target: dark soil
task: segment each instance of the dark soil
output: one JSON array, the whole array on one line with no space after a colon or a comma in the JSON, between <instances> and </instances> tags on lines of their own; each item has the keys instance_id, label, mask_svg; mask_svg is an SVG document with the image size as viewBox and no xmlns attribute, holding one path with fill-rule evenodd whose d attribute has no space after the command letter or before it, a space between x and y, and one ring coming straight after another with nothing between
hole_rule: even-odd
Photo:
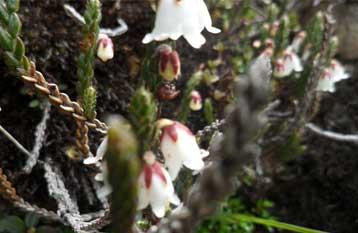
<instances>
[{"instance_id":1,"label":"dark soil","mask_svg":"<svg viewBox=\"0 0 358 233\"><path fill-rule=\"evenodd\" d=\"M304 142L307 147L304 155L288 163L284 171L273 178L273 183L261 188L260 195L275 201L274 215L287 222L337 233L358 233L358 223L356 218L358 209L358 173L353 172L358 168L357 152L358 146L351 143L334 142L307 132ZM62 90L75 99L76 67L76 59L79 49L78 44L81 37L81 27L66 15L62 7L65 1L37 0L21 1L20 16L23 22L23 38L28 49L27 54L35 61L38 68L45 75L47 79L60 85ZM121 8L116 11L117 1L103 1L103 27L116 27L116 17L121 17L127 22L130 29L126 34L114 39L116 55L114 59L106 63L96 62L96 87L98 91L98 119L105 119L108 114L121 114L126 116L130 98L139 82L138 78L129 77L128 55L143 57L145 50L140 41L151 26L150 17L153 13L148 5L140 6L130 0L122 0ZM75 125L71 119L58 113L53 107L46 132L46 142L41 154L41 159L49 157L60 166L65 178L67 187L78 200L83 212L94 211L99 203L89 204L83 189L83 179L88 180L88 174L94 174L93 169L84 167L80 162L70 161L66 156L65 150L74 144ZM36 94L31 96L23 94L26 90L20 80L0 61L1 82L0 89L0 124L5 128L27 148L32 148L34 131L42 115L42 109L29 107L30 101L39 98ZM0 134L0 165L16 187L20 196L31 203L35 203L42 207L55 210L57 205L48 195L41 167L36 167L30 175L17 175L25 161L25 156L18 151L4 136ZM324 96L320 111L314 121L323 128L344 133L355 133L358 129L358 100L356 96L358 85L354 76L343 84L339 84L337 93ZM194 52L184 43L178 41L177 46L181 52L183 64L183 76L177 87L182 86L196 67L210 58L214 57L208 46ZM193 129L199 129L205 124L195 114L191 119ZM84 0L69 2L81 12L84 10ZM99 135L91 133L92 151L96 147ZM170 109L163 112L163 116L170 117L174 114Z\"/></svg>"}]
</instances>

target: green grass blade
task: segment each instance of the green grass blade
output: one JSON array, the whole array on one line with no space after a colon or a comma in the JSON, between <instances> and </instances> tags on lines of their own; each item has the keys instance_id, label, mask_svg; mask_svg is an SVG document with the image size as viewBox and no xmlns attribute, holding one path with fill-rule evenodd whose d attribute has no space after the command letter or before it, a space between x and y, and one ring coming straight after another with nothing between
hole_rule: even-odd
<instances>
[{"instance_id":1,"label":"green grass blade","mask_svg":"<svg viewBox=\"0 0 358 233\"><path fill-rule=\"evenodd\" d=\"M311 229L291 224L285 223L279 221L261 218L248 215L240 214L233 214L231 215L224 215L220 217L221 219L232 222L232 223L236 223L240 221L253 223L266 226L269 227L273 227L279 229L286 230L294 232L303 233L327 233L327 232Z\"/></svg>"}]
</instances>

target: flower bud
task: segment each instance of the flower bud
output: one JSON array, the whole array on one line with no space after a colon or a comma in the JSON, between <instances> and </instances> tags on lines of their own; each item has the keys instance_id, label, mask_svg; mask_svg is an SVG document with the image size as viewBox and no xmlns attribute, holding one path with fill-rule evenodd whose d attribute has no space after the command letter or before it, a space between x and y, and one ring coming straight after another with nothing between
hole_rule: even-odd
<instances>
[{"instance_id":1,"label":"flower bud","mask_svg":"<svg viewBox=\"0 0 358 233\"><path fill-rule=\"evenodd\" d=\"M163 79L167 81L172 81L176 79L178 79L179 74L180 76L181 66L180 59L178 54L175 50L174 52L171 47L167 45L163 45L158 48L160 57L159 60L159 72Z\"/></svg>"},{"instance_id":2,"label":"flower bud","mask_svg":"<svg viewBox=\"0 0 358 233\"><path fill-rule=\"evenodd\" d=\"M199 92L194 90L193 92L192 90L190 97L191 95L190 105L190 109L194 111L199 111L202 107L202 100L201 96Z\"/></svg>"},{"instance_id":3,"label":"flower bud","mask_svg":"<svg viewBox=\"0 0 358 233\"><path fill-rule=\"evenodd\" d=\"M99 37L97 44L97 56L104 62L105 62L113 58L114 56L114 48L113 43L110 37L109 37L105 34L100 34Z\"/></svg>"}]
</instances>

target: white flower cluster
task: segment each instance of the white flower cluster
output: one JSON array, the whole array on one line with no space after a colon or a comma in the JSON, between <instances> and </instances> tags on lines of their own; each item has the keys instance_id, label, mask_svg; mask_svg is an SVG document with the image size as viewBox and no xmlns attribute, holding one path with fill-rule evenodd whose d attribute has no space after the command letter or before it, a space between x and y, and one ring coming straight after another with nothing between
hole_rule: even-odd
<instances>
[{"instance_id":1,"label":"white flower cluster","mask_svg":"<svg viewBox=\"0 0 358 233\"><path fill-rule=\"evenodd\" d=\"M302 72L303 70L302 59L304 62L309 55L309 51L304 52L301 59L297 54L304 39L306 35L305 32L300 32L296 37L290 46L287 47L281 56L274 61L274 65L273 76L277 78L282 78L287 77L296 72ZM345 70L345 68L338 61L333 59L328 67L324 69L324 71L319 80L315 91L324 92L329 92L333 93L336 89L334 84L344 79L348 79L350 76ZM272 49L273 45L271 43L258 58L266 57L271 59L272 53Z\"/></svg>"},{"instance_id":2,"label":"white flower cluster","mask_svg":"<svg viewBox=\"0 0 358 233\"><path fill-rule=\"evenodd\" d=\"M178 122L167 119L162 119L158 121L158 126L161 130L160 139L160 149L165 159L165 164L163 165L156 161L156 157L152 151L146 152L143 157L145 163L138 181L139 188L138 205L138 210L145 209L149 204L153 212L158 218L164 217L166 208L171 204L180 205L180 200L175 194L172 181L176 179L182 167L184 166L196 172L198 172L204 168L204 163L203 158L209 155L207 151L200 149L198 145L195 137L190 130L184 125ZM97 149L96 157L89 157L83 162L86 164L95 164L102 160L107 148L108 141L106 137ZM106 179L107 168L104 161L102 164L102 173L97 175L96 179L100 181L104 181L105 186L101 191L101 195L107 195L112 191Z\"/></svg>"}]
</instances>

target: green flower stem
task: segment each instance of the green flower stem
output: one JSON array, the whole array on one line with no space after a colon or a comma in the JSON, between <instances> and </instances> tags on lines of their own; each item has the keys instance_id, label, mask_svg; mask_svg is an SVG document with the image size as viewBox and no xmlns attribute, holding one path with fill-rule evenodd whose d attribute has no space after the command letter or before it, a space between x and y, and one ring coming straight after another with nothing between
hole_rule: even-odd
<instances>
[{"instance_id":1,"label":"green flower stem","mask_svg":"<svg viewBox=\"0 0 358 233\"><path fill-rule=\"evenodd\" d=\"M94 76L94 63L97 45L97 41L100 27L99 25L101 20L101 5L99 0L87 0L86 10L84 14L85 23L83 27L83 39L81 43L81 51L78 59L77 70L78 83L77 86L80 101L84 110L85 116L90 119L94 119L96 115L96 99L97 95L95 90L92 85L92 81Z\"/></svg>"}]
</instances>

